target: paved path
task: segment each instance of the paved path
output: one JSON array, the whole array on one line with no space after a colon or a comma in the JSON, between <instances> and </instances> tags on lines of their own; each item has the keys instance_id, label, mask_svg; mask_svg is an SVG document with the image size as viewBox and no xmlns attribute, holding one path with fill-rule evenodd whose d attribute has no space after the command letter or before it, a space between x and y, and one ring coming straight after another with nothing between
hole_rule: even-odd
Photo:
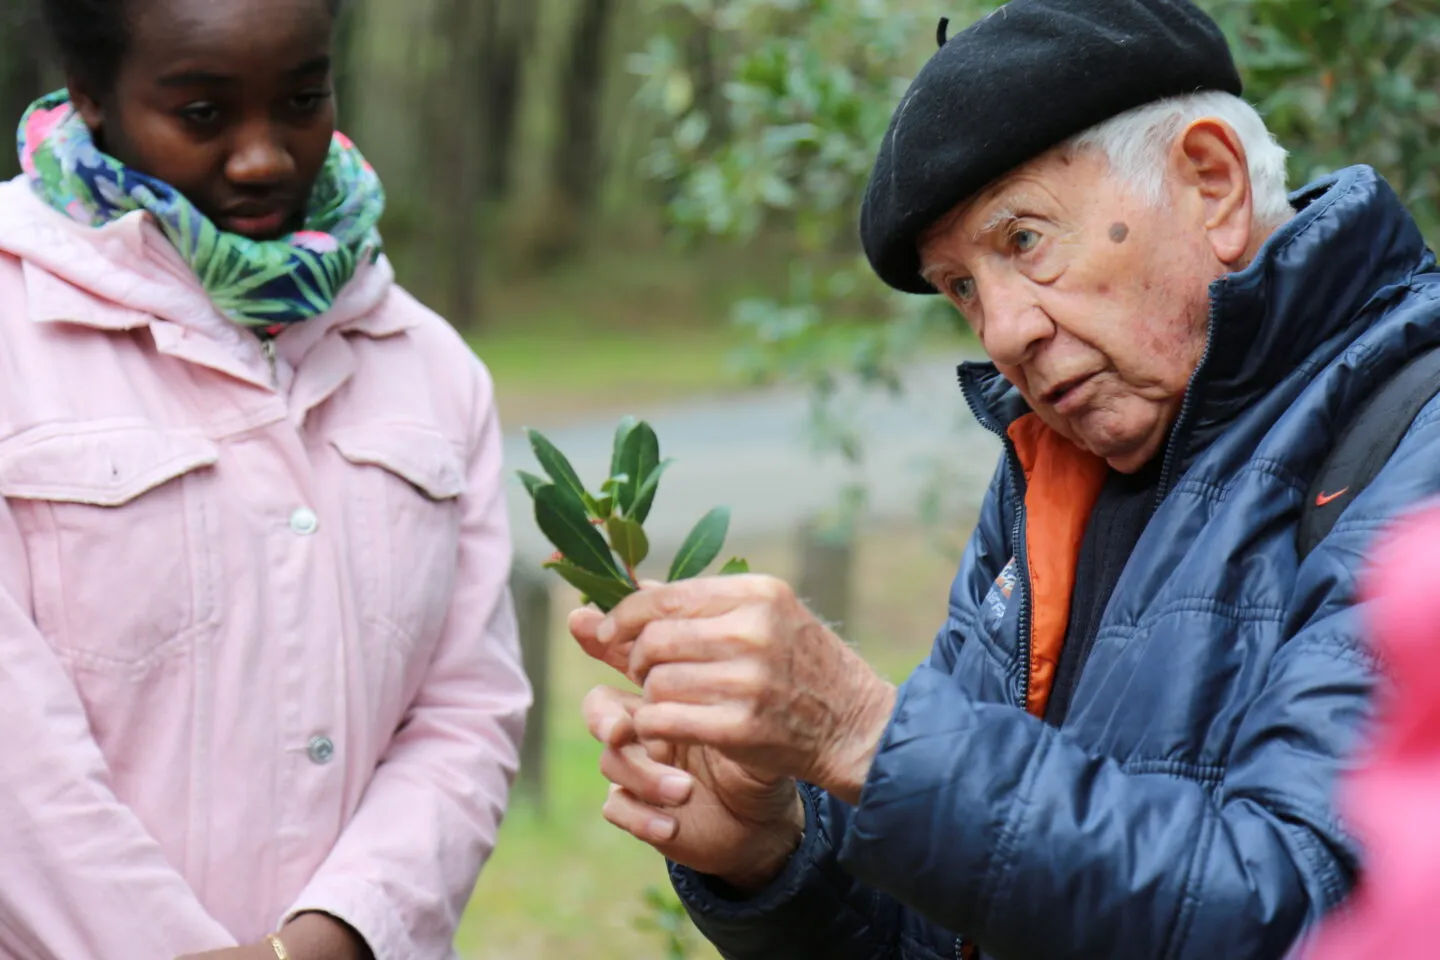
<instances>
[{"instance_id":1,"label":"paved path","mask_svg":"<svg viewBox=\"0 0 1440 960\"><path fill-rule=\"evenodd\" d=\"M991 476L999 449L999 441L976 424L956 383L953 362L918 365L906 374L906 390L898 398L874 391L845 390L839 399L842 409L852 409L866 446L863 463L856 469L836 455L815 456L808 438L809 399L803 390L784 389L657 411L634 411L653 425L661 441L662 456L677 459L663 480L648 527L658 555L668 556L698 518L715 505L728 505L732 511L731 537L753 538L773 533L787 534L805 515L834 506L849 483L862 482L868 490L868 516L915 518L927 460L940 457L965 488L958 495L978 502ZM594 490L608 470L615 420L608 418L544 432L570 458L583 480ZM540 558L551 550L534 525L531 502L517 481L510 484L510 512L519 554ZM505 438L507 470L539 471L525 438L517 433Z\"/></svg>"}]
</instances>

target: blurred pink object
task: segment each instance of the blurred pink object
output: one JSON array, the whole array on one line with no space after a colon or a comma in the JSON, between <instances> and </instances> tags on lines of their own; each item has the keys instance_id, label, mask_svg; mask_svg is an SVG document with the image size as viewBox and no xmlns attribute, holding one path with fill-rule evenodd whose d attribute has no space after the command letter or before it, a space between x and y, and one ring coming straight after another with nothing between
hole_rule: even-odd
<instances>
[{"instance_id":1,"label":"blurred pink object","mask_svg":"<svg viewBox=\"0 0 1440 960\"><path fill-rule=\"evenodd\" d=\"M1303 953L1305 960L1418 960L1436 957L1440 942L1440 508L1408 519L1378 550L1375 565L1366 577L1367 615L1379 655L1385 660L1390 684L1379 705L1378 724L1364 763L1345 788L1344 806L1367 851L1364 877L1352 903L1317 932L1313 946Z\"/></svg>"},{"instance_id":2,"label":"blurred pink object","mask_svg":"<svg viewBox=\"0 0 1440 960\"><path fill-rule=\"evenodd\" d=\"M321 254L332 252L340 248L336 238L330 234L318 231L307 230L293 233L288 238L292 245Z\"/></svg>"}]
</instances>

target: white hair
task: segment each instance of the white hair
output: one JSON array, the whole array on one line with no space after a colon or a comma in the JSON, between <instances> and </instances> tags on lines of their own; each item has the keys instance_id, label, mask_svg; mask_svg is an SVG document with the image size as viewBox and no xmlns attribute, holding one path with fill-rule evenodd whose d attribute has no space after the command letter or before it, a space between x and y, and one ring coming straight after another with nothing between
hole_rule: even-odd
<instances>
[{"instance_id":1,"label":"white hair","mask_svg":"<svg viewBox=\"0 0 1440 960\"><path fill-rule=\"evenodd\" d=\"M1287 152L1275 139L1256 110L1241 98L1225 92L1206 91L1157 101L1125 112L1071 138L1065 146L1075 149L1096 149L1106 156L1113 172L1128 183L1137 196L1157 205L1163 203L1167 154L1176 138L1188 124L1205 117L1224 120L1235 130L1247 154L1256 224L1275 228L1294 215L1288 200L1286 177Z\"/></svg>"}]
</instances>

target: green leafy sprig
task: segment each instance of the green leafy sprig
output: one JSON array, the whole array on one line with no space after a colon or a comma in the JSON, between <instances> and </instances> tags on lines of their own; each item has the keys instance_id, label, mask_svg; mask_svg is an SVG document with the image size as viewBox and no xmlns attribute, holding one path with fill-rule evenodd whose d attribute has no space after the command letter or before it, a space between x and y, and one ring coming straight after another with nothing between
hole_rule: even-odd
<instances>
[{"instance_id":1,"label":"green leafy sprig","mask_svg":"<svg viewBox=\"0 0 1440 960\"><path fill-rule=\"evenodd\" d=\"M588 490L566 456L538 430L525 431L545 478L520 470L518 476L533 500L537 525L557 551L545 564L582 593L582 602L591 602L607 613L639 587L638 569L650 554L650 543L644 527L663 475L674 461L661 459L659 440L650 424L627 416L616 429L609 475L596 494ZM730 511L719 506L703 516L686 537L671 563L666 580L671 582L699 576L720 555L729 529ZM748 572L748 563L735 557L719 570L722 575Z\"/></svg>"}]
</instances>

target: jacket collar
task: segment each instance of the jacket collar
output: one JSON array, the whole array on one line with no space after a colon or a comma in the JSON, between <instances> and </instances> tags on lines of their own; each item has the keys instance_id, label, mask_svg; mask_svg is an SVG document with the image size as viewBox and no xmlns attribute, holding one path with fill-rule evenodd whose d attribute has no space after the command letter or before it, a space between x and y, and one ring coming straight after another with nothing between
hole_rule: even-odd
<instances>
[{"instance_id":1,"label":"jacket collar","mask_svg":"<svg viewBox=\"0 0 1440 960\"><path fill-rule=\"evenodd\" d=\"M1395 193L1372 168L1356 165L1321 180L1291 195L1298 214L1268 239L1250 267L1217 280L1211 287L1209 341L1205 358L1192 380L1186 400L1190 432L1186 440L1186 459L1213 438L1235 417L1300 367L1322 368L1374 323L1379 313L1365 308L1433 262L1418 228ZM981 424L998 434L1029 410L1023 399L991 363L964 363L959 369L960 383Z\"/></svg>"},{"instance_id":2,"label":"jacket collar","mask_svg":"<svg viewBox=\"0 0 1440 960\"><path fill-rule=\"evenodd\" d=\"M154 318L151 314L101 297L64 280L29 260L21 263L28 317L36 323L71 323L99 330L112 331L131 330L149 326Z\"/></svg>"}]
</instances>

